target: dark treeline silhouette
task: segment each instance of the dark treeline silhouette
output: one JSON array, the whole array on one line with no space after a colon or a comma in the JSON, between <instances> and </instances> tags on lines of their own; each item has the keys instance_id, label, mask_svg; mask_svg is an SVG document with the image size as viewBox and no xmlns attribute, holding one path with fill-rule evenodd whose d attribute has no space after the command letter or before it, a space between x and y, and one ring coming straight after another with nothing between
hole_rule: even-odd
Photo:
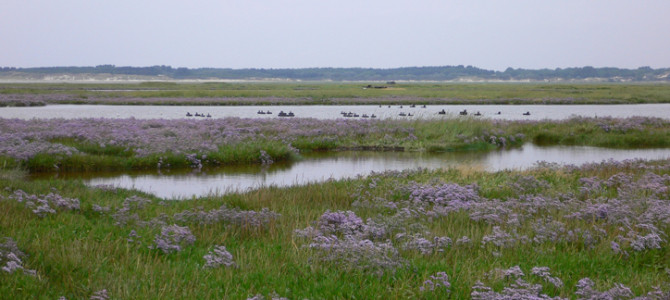
<instances>
[{"instance_id":1,"label":"dark treeline silhouette","mask_svg":"<svg viewBox=\"0 0 670 300\"><path fill-rule=\"evenodd\" d=\"M101 74L124 75L162 76L174 79L264 79L275 78L297 80L367 81L374 80L384 81L393 80L440 81L468 78L483 80L526 80L537 81L576 80L595 79L607 81L670 81L670 68L653 69L649 67L642 67L635 69L581 67L548 69L520 69L508 68L504 71L493 71L470 66L462 66L409 67L384 69L370 68L310 68L288 69L258 69L254 68L244 69L216 68L175 68L163 65L159 66L141 67L106 65L101 65L93 67L50 67L20 68L6 67L0 68L0 75L34 75L32 76L63 74Z\"/></svg>"}]
</instances>

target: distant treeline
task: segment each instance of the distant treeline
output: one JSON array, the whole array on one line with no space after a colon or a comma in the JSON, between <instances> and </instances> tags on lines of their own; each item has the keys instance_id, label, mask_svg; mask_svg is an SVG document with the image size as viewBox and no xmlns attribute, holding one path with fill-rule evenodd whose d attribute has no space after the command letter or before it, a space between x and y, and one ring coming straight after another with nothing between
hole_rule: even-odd
<instances>
[{"instance_id":1,"label":"distant treeline","mask_svg":"<svg viewBox=\"0 0 670 300\"><path fill-rule=\"evenodd\" d=\"M607 81L670 81L670 68L653 69L649 67L642 67L635 69L581 67L531 70L509 68L502 72L482 69L471 66L461 66L410 67L383 69L369 68L311 68L289 69L272 69L188 68L174 68L170 66L135 67L108 65L100 65L93 67L53 67L21 68L5 67L0 69L0 75L24 75L34 77L62 74L71 74L75 75L94 74L155 76L161 76L173 79L268 79L273 78L298 80L369 81L384 81L403 80L432 81L455 80L469 78L484 80L530 80L534 81L551 80L576 80L597 79Z\"/></svg>"}]
</instances>

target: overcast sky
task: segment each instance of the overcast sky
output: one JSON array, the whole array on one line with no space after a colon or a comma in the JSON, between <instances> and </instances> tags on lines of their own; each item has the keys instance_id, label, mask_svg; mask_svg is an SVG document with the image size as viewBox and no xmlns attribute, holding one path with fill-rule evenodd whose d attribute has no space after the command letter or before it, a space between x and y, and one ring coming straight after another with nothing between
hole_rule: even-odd
<instances>
[{"instance_id":1,"label":"overcast sky","mask_svg":"<svg viewBox=\"0 0 670 300\"><path fill-rule=\"evenodd\" d=\"M635 68L642 66L670 67L670 0L493 0L489 1L375 0L96 0L2 0L0 4L0 66L26 67L47 66L91 66L103 64L122 66L170 65L177 67L269 68L335 67L363 67L386 68L413 66L469 65L487 69L503 70L508 67L532 69L581 66Z\"/></svg>"}]
</instances>

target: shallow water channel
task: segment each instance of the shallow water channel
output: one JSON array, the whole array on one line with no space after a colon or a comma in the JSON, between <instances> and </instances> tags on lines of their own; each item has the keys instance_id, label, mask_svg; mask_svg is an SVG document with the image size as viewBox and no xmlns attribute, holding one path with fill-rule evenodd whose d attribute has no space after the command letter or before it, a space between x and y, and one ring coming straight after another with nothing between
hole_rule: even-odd
<instances>
[{"instance_id":1,"label":"shallow water channel","mask_svg":"<svg viewBox=\"0 0 670 300\"><path fill-rule=\"evenodd\" d=\"M244 118L278 118L279 111L293 112L296 117L307 117L321 119L332 119L343 118L341 112L358 114L361 119L364 113L369 116L375 115L379 119L435 119L459 116L459 112L467 110L469 117L479 112L483 118L514 120L540 120L545 119L560 120L575 116L590 117L620 117L643 116L670 119L670 104L624 104L620 105L428 105L423 109L420 104L413 107L406 105L329 105L277 106L169 106L147 105L50 105L38 107L0 107L0 118L17 118L21 119L44 118L105 118L174 119L187 118L186 113L210 114L212 118L239 117ZM258 114L259 111L272 112L272 114ZM446 114L437 114L444 109ZM407 116L400 116L401 112Z\"/></svg>"},{"instance_id":2,"label":"shallow water channel","mask_svg":"<svg viewBox=\"0 0 670 300\"><path fill-rule=\"evenodd\" d=\"M168 199L184 199L211 194L221 194L244 191L265 186L283 186L300 185L312 182L320 182L331 179L351 178L376 172L422 168L435 169L459 166L466 166L493 171L505 169L523 169L531 167L538 161L543 161L562 164L579 164L612 159L619 160L640 158L647 159L663 159L670 158L670 149L634 149L630 150L575 146L560 146L542 147L531 144L527 144L520 148L488 152L472 153L474 152L432 154L411 152L338 152L305 154L303 160L291 163L277 163L270 166L235 166L212 169L178 171L172 170L114 173L38 174L35 178L80 178L90 185L112 185L118 187L138 189Z\"/></svg>"}]
</instances>

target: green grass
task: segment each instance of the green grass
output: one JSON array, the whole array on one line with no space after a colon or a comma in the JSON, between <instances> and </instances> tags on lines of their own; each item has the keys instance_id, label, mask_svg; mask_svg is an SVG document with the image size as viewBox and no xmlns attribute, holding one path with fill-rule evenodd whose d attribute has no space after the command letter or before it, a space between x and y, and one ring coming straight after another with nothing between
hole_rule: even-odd
<instances>
[{"instance_id":1,"label":"green grass","mask_svg":"<svg viewBox=\"0 0 670 300\"><path fill-rule=\"evenodd\" d=\"M574 104L670 103L670 84L626 84L616 83L584 84L504 83L403 83L390 86L386 89L362 89L367 83L198 83L150 82L135 84L102 84L64 83L0 84L0 94L65 94L73 96L66 101L52 101L47 98L47 102L85 104L149 104L228 105L309 104L335 105L340 104L406 104L413 103L436 104ZM183 101L179 99L167 99L163 101L144 101L140 98L201 98L196 101ZM130 97L141 99L131 101L123 100ZM236 100L220 98L242 98Z\"/></svg>"}]
</instances>

